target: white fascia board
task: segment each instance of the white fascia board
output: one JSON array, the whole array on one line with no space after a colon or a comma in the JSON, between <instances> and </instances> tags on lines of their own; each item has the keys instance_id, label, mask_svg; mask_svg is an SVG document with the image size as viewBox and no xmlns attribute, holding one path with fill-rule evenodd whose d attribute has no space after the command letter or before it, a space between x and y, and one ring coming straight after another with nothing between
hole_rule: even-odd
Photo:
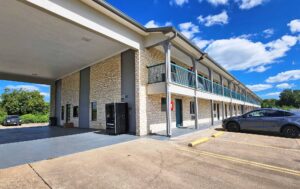
<instances>
[{"instance_id":1,"label":"white fascia board","mask_svg":"<svg viewBox=\"0 0 300 189\"><path fill-rule=\"evenodd\" d=\"M141 42L136 40L134 40L126 36L121 34L121 32L126 32L124 31L112 30L105 26L104 24L102 25L92 20L86 18L74 12L70 9L68 9L57 4L52 1L46 0L26 0L26 2L30 3L36 6L55 14L68 20L74 23L78 24L98 33L114 40L129 46L135 49L140 49ZM119 33L116 32L118 31Z\"/></svg>"},{"instance_id":2,"label":"white fascia board","mask_svg":"<svg viewBox=\"0 0 300 189\"><path fill-rule=\"evenodd\" d=\"M133 30L144 36L148 36L146 35L150 34L140 28L127 21L114 13L92 0L79 0L81 1L97 10L110 17L120 23L127 27L129 27Z\"/></svg>"},{"instance_id":3,"label":"white fascia board","mask_svg":"<svg viewBox=\"0 0 300 189\"><path fill-rule=\"evenodd\" d=\"M159 94L164 94L165 92L165 82L162 82L158 83L148 84L147 89L147 93L148 95Z\"/></svg>"},{"instance_id":4,"label":"white fascia board","mask_svg":"<svg viewBox=\"0 0 300 189\"><path fill-rule=\"evenodd\" d=\"M180 86L176 84L170 84L170 92L173 93L180 95L186 96L190 96L190 97L194 96L195 93L194 90L187 87Z\"/></svg>"}]
</instances>

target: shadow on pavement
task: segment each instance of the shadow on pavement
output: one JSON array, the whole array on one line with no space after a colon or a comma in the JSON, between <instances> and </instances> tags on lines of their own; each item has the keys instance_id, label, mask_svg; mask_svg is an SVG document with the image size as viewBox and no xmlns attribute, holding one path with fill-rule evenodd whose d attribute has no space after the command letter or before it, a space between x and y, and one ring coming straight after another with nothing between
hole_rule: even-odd
<instances>
[{"instance_id":1,"label":"shadow on pavement","mask_svg":"<svg viewBox=\"0 0 300 189\"><path fill-rule=\"evenodd\" d=\"M10 128L8 127L4 129L0 129L0 144L4 144L11 143L27 141L40 139L56 137L65 136L84 133L89 132L93 132L94 130L89 129L69 128L42 126L36 126L32 127L28 127Z\"/></svg>"}]
</instances>

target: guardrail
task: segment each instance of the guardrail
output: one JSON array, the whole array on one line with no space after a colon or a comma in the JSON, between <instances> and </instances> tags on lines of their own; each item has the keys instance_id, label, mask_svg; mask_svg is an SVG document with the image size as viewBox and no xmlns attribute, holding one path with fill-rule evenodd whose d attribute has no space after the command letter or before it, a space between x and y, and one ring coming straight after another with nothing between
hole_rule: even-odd
<instances>
[{"instance_id":1,"label":"guardrail","mask_svg":"<svg viewBox=\"0 0 300 189\"><path fill-rule=\"evenodd\" d=\"M221 85L215 82L212 83L210 80L202 76L198 75L197 77L198 85L198 89L201 91L212 93L222 96L224 96L235 99L259 105L260 103L253 98L249 96L246 96L242 94L235 91L229 89L229 88L221 86ZM182 67L175 64L171 64L171 81L180 85L185 86L191 88L195 88L195 83L196 85L195 78L195 74L194 72ZM148 83L150 84L154 83L165 82L166 77L165 72L165 64L163 63L161 64L154 65L152 66L148 66ZM224 89L224 94L223 92Z\"/></svg>"}]
</instances>

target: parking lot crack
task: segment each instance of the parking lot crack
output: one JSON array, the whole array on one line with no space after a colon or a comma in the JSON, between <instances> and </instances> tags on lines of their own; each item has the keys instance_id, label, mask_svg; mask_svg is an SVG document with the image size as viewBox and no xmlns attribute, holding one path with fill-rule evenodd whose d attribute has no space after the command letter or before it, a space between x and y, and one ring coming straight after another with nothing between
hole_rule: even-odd
<instances>
[{"instance_id":1,"label":"parking lot crack","mask_svg":"<svg viewBox=\"0 0 300 189\"><path fill-rule=\"evenodd\" d=\"M28 164L28 165L34 172L44 183L49 189L53 189L52 188L44 179L33 167L31 164Z\"/></svg>"}]
</instances>

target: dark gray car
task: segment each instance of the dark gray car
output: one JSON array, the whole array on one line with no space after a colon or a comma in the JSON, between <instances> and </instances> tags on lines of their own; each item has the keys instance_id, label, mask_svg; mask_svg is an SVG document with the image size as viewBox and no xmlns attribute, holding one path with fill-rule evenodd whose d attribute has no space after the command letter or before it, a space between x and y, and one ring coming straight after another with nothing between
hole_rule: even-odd
<instances>
[{"instance_id":1,"label":"dark gray car","mask_svg":"<svg viewBox=\"0 0 300 189\"><path fill-rule=\"evenodd\" d=\"M264 108L265 109L260 109L252 111L240 116L234 117L229 118L224 120L222 124L223 128L229 131L236 132L243 130L253 131L266 132L274 132L279 133L286 137L295 138L299 136L300 132L300 114L282 110L278 109L274 109Z\"/></svg>"},{"instance_id":2,"label":"dark gray car","mask_svg":"<svg viewBox=\"0 0 300 189\"><path fill-rule=\"evenodd\" d=\"M22 123L22 121L18 115L8 115L4 120L3 122L3 126L17 125L21 125Z\"/></svg>"}]
</instances>

